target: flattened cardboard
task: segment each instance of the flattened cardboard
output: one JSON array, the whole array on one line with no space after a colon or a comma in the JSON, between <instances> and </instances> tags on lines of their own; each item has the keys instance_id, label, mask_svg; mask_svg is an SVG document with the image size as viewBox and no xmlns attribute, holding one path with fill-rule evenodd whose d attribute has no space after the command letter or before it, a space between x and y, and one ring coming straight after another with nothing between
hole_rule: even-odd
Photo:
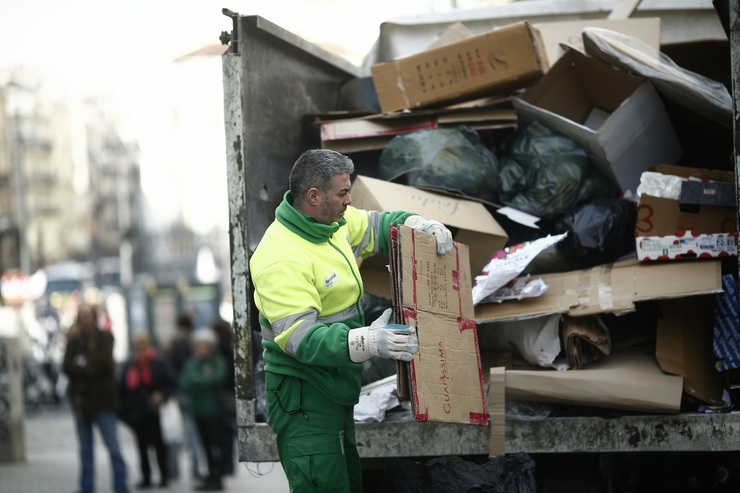
<instances>
[{"instance_id":1,"label":"flattened cardboard","mask_svg":"<svg viewBox=\"0 0 740 493\"><path fill-rule=\"evenodd\" d=\"M714 296L697 296L692 298L660 301L661 314L658 320L656 343L656 357L662 369L667 372L684 378L683 389L685 393L711 405L723 405L723 376L717 371L713 354Z\"/></svg>"},{"instance_id":2,"label":"flattened cardboard","mask_svg":"<svg viewBox=\"0 0 740 493\"><path fill-rule=\"evenodd\" d=\"M437 128L437 123L435 117L421 117L417 118L388 118L384 119L370 118L361 118L341 119L331 122L325 122L320 125L322 148L331 149L340 152L356 152L366 150L382 149L395 135L420 130Z\"/></svg>"},{"instance_id":3,"label":"flattened cardboard","mask_svg":"<svg viewBox=\"0 0 740 493\"><path fill-rule=\"evenodd\" d=\"M506 370L506 398L512 399L598 407L643 412L667 414L679 413L683 384L683 377L666 374L660 368L653 353L626 350L612 353L608 358L594 363L584 369L563 371L551 370Z\"/></svg>"},{"instance_id":4,"label":"flattened cardboard","mask_svg":"<svg viewBox=\"0 0 740 493\"><path fill-rule=\"evenodd\" d=\"M454 241L452 251L442 257L436 253L436 241L433 235L403 226L391 230L392 271L394 291L393 295L396 319L417 328L420 350L409 363L398 363L407 370L398 373L399 397L410 397L415 420L488 425L488 415L476 326L473 317L472 288L467 246Z\"/></svg>"},{"instance_id":5,"label":"flattened cardboard","mask_svg":"<svg viewBox=\"0 0 740 493\"><path fill-rule=\"evenodd\" d=\"M708 259L698 262L674 262L654 263L640 262L635 258L588 269L540 276L550 288L546 293L539 297L498 303L484 303L476 306L475 318L477 323L537 316L554 313L565 313L576 316L603 313L627 313L634 311L636 302L656 299L679 298L696 295L722 292L721 275L721 260Z\"/></svg>"},{"instance_id":6,"label":"flattened cardboard","mask_svg":"<svg viewBox=\"0 0 740 493\"><path fill-rule=\"evenodd\" d=\"M454 240L470 246L470 270L476 272L481 271L492 253L504 247L508 237L505 231L482 204L475 201L457 198L412 187L365 176L356 176L351 192L354 206L367 210L404 210L414 212L428 219L438 220L453 230ZM361 262L361 272L366 292L390 299L391 283L386 265L388 260L377 256Z\"/></svg>"},{"instance_id":7,"label":"flattened cardboard","mask_svg":"<svg viewBox=\"0 0 740 493\"><path fill-rule=\"evenodd\" d=\"M486 33L409 56L371 66L372 76L382 111L388 113L405 109L412 109L475 98L485 94L503 93L526 87L541 77L547 71L548 65L544 47L538 31L527 20L494 29Z\"/></svg>"},{"instance_id":8,"label":"flattened cardboard","mask_svg":"<svg viewBox=\"0 0 740 493\"><path fill-rule=\"evenodd\" d=\"M537 121L570 138L586 151L592 164L598 167L624 191L635 191L640 183L640 176L649 166L664 163L673 164L682 156L683 151L662 101L651 83L623 72L605 63L571 49L556 62L544 77L527 90L523 97L514 97L513 102L520 124ZM594 107L611 114L597 131L583 124Z\"/></svg>"}]
</instances>

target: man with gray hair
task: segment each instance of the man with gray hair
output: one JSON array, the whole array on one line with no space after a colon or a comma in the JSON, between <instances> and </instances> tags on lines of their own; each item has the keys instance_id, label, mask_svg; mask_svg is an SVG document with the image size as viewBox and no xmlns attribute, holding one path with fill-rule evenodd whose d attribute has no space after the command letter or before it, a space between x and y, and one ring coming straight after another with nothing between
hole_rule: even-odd
<instances>
[{"instance_id":1,"label":"man with gray hair","mask_svg":"<svg viewBox=\"0 0 740 493\"><path fill-rule=\"evenodd\" d=\"M388 255L389 227L402 224L435 235L438 254L446 254L453 246L451 232L438 221L428 220L408 211L364 211L351 206L351 176L355 166L349 157L331 150L317 149L304 152L294 164L289 177L289 188L275 213L276 219L268 228L250 260L250 271L255 289L254 299L258 309L264 348L267 422L276 433L278 452L292 491L358 492L362 490L361 464L356 446L353 408L358 401L361 388L362 363L372 357L409 361L419 349L414 327L390 323L390 309L368 327L362 309L364 290L356 258L366 258L380 252Z\"/></svg>"}]
</instances>

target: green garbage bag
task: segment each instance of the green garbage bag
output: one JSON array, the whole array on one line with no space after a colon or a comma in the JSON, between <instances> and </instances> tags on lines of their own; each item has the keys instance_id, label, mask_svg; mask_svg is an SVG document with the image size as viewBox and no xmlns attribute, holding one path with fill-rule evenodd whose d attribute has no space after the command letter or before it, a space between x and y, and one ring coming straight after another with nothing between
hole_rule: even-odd
<instances>
[{"instance_id":1,"label":"green garbage bag","mask_svg":"<svg viewBox=\"0 0 740 493\"><path fill-rule=\"evenodd\" d=\"M499 164L496 155L483 144L478 133L464 124L454 128L420 130L395 136L382 150L379 160L379 177L385 180L394 181L404 177L407 184L424 188L432 187L460 193L469 197L497 203L500 184L499 177Z\"/></svg>"}]
</instances>

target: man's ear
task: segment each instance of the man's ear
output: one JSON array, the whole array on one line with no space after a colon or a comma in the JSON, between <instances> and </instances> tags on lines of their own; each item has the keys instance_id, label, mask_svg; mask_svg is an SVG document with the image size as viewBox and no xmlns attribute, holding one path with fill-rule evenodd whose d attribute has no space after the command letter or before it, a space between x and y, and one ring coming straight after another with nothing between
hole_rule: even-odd
<instances>
[{"instance_id":1,"label":"man's ear","mask_svg":"<svg viewBox=\"0 0 740 493\"><path fill-rule=\"evenodd\" d=\"M318 205L321 197L321 192L317 188L313 187L306 192L306 200L309 205L314 206Z\"/></svg>"}]
</instances>

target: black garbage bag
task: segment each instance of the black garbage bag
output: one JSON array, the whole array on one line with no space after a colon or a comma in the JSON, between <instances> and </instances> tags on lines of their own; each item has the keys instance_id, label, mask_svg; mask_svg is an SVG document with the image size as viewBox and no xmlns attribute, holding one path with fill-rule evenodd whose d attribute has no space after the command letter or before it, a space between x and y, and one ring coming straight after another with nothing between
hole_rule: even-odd
<instances>
[{"instance_id":1,"label":"black garbage bag","mask_svg":"<svg viewBox=\"0 0 740 493\"><path fill-rule=\"evenodd\" d=\"M534 475L535 463L525 452L497 457L481 465L458 456L446 456L433 459L423 463L409 459L394 459L386 461L384 488L385 493L536 493L536 485Z\"/></svg>"},{"instance_id":2,"label":"black garbage bag","mask_svg":"<svg viewBox=\"0 0 740 493\"><path fill-rule=\"evenodd\" d=\"M617 198L601 198L578 206L571 211L561 216L555 223L555 229L562 232L568 232L567 237L557 244L556 248L569 256L578 260L582 268L586 268L614 261L627 254L635 251L635 241L634 236L637 208L635 203L625 199Z\"/></svg>"},{"instance_id":3,"label":"black garbage bag","mask_svg":"<svg viewBox=\"0 0 740 493\"><path fill-rule=\"evenodd\" d=\"M379 158L379 177L384 180L397 181L403 177L406 184L419 187L432 187L460 193L466 196L496 203L498 199L497 191L500 187L498 159L481 141L480 136L475 130L464 124L454 128L420 130L398 135L389 141L383 149Z\"/></svg>"},{"instance_id":4,"label":"black garbage bag","mask_svg":"<svg viewBox=\"0 0 740 493\"><path fill-rule=\"evenodd\" d=\"M502 151L499 162L501 173L500 203L542 218L553 218L580 203L598 196L615 196L616 188L597 168L589 166L587 153L571 139L538 122L534 121L514 132Z\"/></svg>"}]
</instances>

